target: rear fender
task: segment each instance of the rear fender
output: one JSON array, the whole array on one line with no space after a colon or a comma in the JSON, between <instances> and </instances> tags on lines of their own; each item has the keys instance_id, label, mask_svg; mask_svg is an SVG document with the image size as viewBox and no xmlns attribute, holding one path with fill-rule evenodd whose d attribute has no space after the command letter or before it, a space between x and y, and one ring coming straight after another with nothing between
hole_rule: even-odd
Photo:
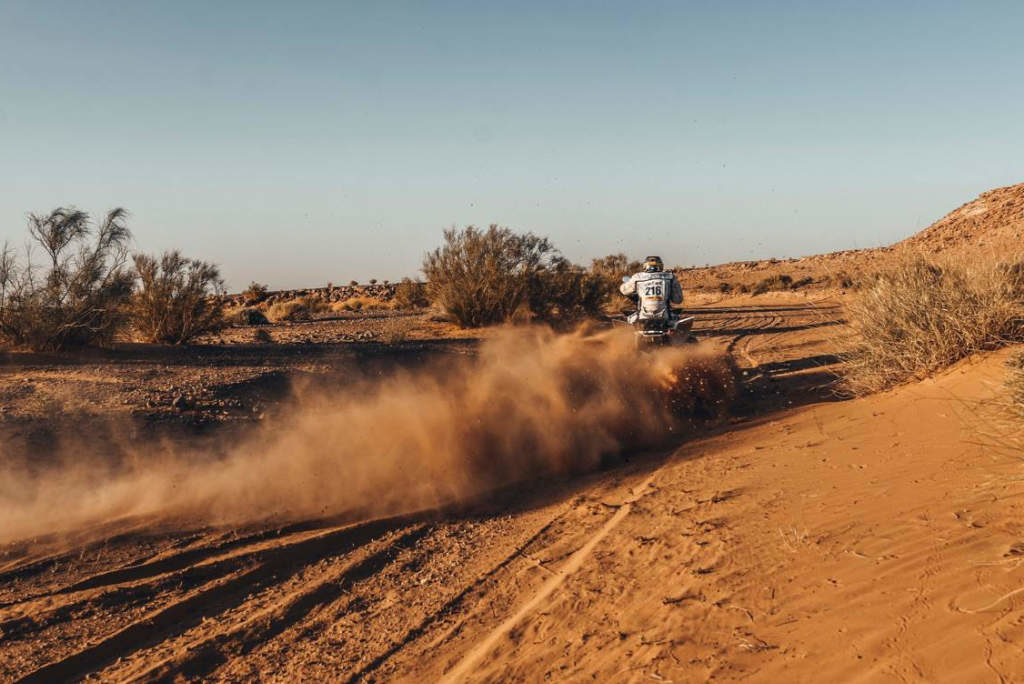
<instances>
[{"instance_id":1,"label":"rear fender","mask_svg":"<svg viewBox=\"0 0 1024 684\"><path fill-rule=\"evenodd\" d=\"M673 322L671 327L674 332L681 334L689 334L692 329L694 321L694 317L686 317Z\"/></svg>"}]
</instances>

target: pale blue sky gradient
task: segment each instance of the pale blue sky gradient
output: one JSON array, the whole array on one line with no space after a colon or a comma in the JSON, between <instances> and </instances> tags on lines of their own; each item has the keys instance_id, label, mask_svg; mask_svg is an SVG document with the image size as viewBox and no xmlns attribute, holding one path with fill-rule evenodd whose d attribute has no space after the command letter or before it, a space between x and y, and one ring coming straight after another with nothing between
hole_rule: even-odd
<instances>
[{"instance_id":1,"label":"pale blue sky gradient","mask_svg":"<svg viewBox=\"0 0 1024 684\"><path fill-rule=\"evenodd\" d=\"M176 248L219 264L235 290L255 279L277 288L413 275L446 226L496 223L549 236L574 261L621 250L635 257L657 251L670 263L690 264L797 255L897 241L988 188L1024 181L1024 4L1017 2L193 2L0 0L0 241L23 242L26 213L69 203L96 213L120 204L131 210L138 249Z\"/></svg>"}]
</instances>

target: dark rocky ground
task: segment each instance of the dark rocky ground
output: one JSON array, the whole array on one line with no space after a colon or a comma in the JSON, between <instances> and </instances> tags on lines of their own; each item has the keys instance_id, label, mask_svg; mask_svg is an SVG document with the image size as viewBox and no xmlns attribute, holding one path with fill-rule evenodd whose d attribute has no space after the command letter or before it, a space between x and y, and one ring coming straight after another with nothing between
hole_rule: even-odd
<instances>
[{"instance_id":1,"label":"dark rocky ground","mask_svg":"<svg viewBox=\"0 0 1024 684\"><path fill-rule=\"evenodd\" d=\"M414 367L428 360L472 353L476 339L450 325L431 321L427 314L398 314L390 312L303 322L231 327L187 347L126 343L109 348L57 354L0 351L0 454L8 465L17 462L47 462L51 454L78 447L83 451L109 450L115 444L137 448L148 440L212 438L234 430L248 431L286 404L297 383L345 384Z\"/></svg>"}]
</instances>

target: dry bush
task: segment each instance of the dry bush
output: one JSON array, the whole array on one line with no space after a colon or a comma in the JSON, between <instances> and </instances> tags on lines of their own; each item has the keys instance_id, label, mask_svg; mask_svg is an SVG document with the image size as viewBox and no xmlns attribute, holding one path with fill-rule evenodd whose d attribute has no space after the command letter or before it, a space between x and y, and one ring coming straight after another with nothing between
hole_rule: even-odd
<instances>
[{"instance_id":1,"label":"dry bush","mask_svg":"<svg viewBox=\"0 0 1024 684\"><path fill-rule=\"evenodd\" d=\"M403 278L401 282L396 285L394 299L395 305L400 308L424 308L430 305L426 284L421 282L411 280L410 278Z\"/></svg>"},{"instance_id":2,"label":"dry bush","mask_svg":"<svg viewBox=\"0 0 1024 684\"><path fill-rule=\"evenodd\" d=\"M444 245L425 256L423 267L431 300L464 327L476 327L506 321L528 297L531 279L538 269L545 267L558 255L548 239L529 234L519 235L506 228L491 225L485 232L471 225L460 232L454 229L444 231Z\"/></svg>"},{"instance_id":3,"label":"dry bush","mask_svg":"<svg viewBox=\"0 0 1024 684\"><path fill-rule=\"evenodd\" d=\"M224 289L223 282L215 265L197 260L184 258L178 251L166 251L158 258L143 254L134 255L135 267L140 286L132 305L132 324L146 341L171 344L187 343L202 334L215 331L224 326L223 307L221 299Z\"/></svg>"},{"instance_id":4,"label":"dry bush","mask_svg":"<svg viewBox=\"0 0 1024 684\"><path fill-rule=\"evenodd\" d=\"M273 343L273 338L267 330L263 328L257 328L253 334L253 342L259 344L266 344Z\"/></svg>"},{"instance_id":5,"label":"dry bush","mask_svg":"<svg viewBox=\"0 0 1024 684\"><path fill-rule=\"evenodd\" d=\"M617 285L620 270L631 266L623 255L614 255L596 261L590 270L574 265L563 257L547 239L531 234L517 234L506 228L491 225L486 232L471 226L461 231L445 230L443 246L426 255L423 268L428 280L428 294L433 303L464 327L475 327L508 321L527 308L532 317L551 322L573 321L582 317L600 315L604 304Z\"/></svg>"},{"instance_id":6,"label":"dry bush","mask_svg":"<svg viewBox=\"0 0 1024 684\"><path fill-rule=\"evenodd\" d=\"M586 317L596 317L601 315L610 295L607 277L574 265L567 260L558 258L551 266L537 270L531 279L528 290L527 303L530 312L539 319L549 323L567 325Z\"/></svg>"},{"instance_id":7,"label":"dry bush","mask_svg":"<svg viewBox=\"0 0 1024 684\"><path fill-rule=\"evenodd\" d=\"M248 307L243 307L229 314L227 318L233 325L257 326L268 325L269 321L266 315L260 309Z\"/></svg>"},{"instance_id":8,"label":"dry bush","mask_svg":"<svg viewBox=\"0 0 1024 684\"><path fill-rule=\"evenodd\" d=\"M865 393L938 370L972 354L1024 340L1024 277L1019 266L1008 267L992 259L939 263L919 257L907 257L886 271L865 282L847 308L848 321L859 339L856 346L845 353L847 386L853 393Z\"/></svg>"},{"instance_id":9,"label":"dry bush","mask_svg":"<svg viewBox=\"0 0 1024 684\"><path fill-rule=\"evenodd\" d=\"M262 302L268 295L269 291L267 285L258 283L253 280L248 287L242 292L243 300L250 306Z\"/></svg>"},{"instance_id":10,"label":"dry bush","mask_svg":"<svg viewBox=\"0 0 1024 684\"><path fill-rule=\"evenodd\" d=\"M822 284L827 287L832 286L842 289L850 289L854 287L856 283L853 277L845 271L839 271L835 273L824 274L821 279Z\"/></svg>"},{"instance_id":11,"label":"dry bush","mask_svg":"<svg viewBox=\"0 0 1024 684\"><path fill-rule=\"evenodd\" d=\"M618 253L599 258L593 259L590 268L592 274L603 279L609 297L617 292L623 276L630 276L643 269L643 263L635 260L631 261L623 253Z\"/></svg>"},{"instance_id":12,"label":"dry bush","mask_svg":"<svg viewBox=\"0 0 1024 684\"><path fill-rule=\"evenodd\" d=\"M763 279L754 286L752 291L754 295L759 295L771 291L779 291L792 289L794 281L790 275L784 274L778 274Z\"/></svg>"},{"instance_id":13,"label":"dry bush","mask_svg":"<svg viewBox=\"0 0 1024 684\"><path fill-rule=\"evenodd\" d=\"M60 350L75 346L110 343L126 322L126 306L132 294L133 276L126 266L128 258L127 246L132 236L125 224L127 212L120 208L112 210L94 228L88 214L73 208L58 208L45 215L29 214L30 243L44 252L45 264L34 263L30 248L23 260L17 258L13 250L5 243L0 253L0 340L34 349Z\"/></svg>"},{"instance_id":14,"label":"dry bush","mask_svg":"<svg viewBox=\"0 0 1024 684\"><path fill-rule=\"evenodd\" d=\"M805 276L793 282L790 287L792 290L796 290L802 287L808 286L816 282L812 276Z\"/></svg>"},{"instance_id":15,"label":"dry bush","mask_svg":"<svg viewBox=\"0 0 1024 684\"><path fill-rule=\"evenodd\" d=\"M267 317L273 322L311 320L316 316L329 310L328 306L322 299L308 295L283 302L276 302L267 310Z\"/></svg>"}]
</instances>

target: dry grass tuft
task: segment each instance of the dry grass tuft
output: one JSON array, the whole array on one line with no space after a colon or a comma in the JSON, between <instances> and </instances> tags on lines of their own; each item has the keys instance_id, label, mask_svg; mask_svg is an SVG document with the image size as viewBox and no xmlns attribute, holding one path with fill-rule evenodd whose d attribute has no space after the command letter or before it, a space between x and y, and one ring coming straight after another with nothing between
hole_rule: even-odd
<instances>
[{"instance_id":1,"label":"dry grass tuft","mask_svg":"<svg viewBox=\"0 0 1024 684\"><path fill-rule=\"evenodd\" d=\"M1008 265L993 258L971 261L931 261L912 255L896 262L892 268L864 284L847 308L848 321L859 339L856 346L845 353L847 390L857 394L875 391L905 380L934 372L979 351L990 350L1024 340L1024 268L1016 261Z\"/></svg>"},{"instance_id":2,"label":"dry grass tuft","mask_svg":"<svg viewBox=\"0 0 1024 684\"><path fill-rule=\"evenodd\" d=\"M267 317L273 322L310 320L316 316L328 310L328 305L321 299L310 296L304 296L292 300L274 303L267 311Z\"/></svg>"},{"instance_id":3,"label":"dry grass tuft","mask_svg":"<svg viewBox=\"0 0 1024 684\"><path fill-rule=\"evenodd\" d=\"M331 309L336 312L353 312L371 310L390 310L396 308L396 303L392 301L387 301L371 297L357 295L340 302L336 302L331 305Z\"/></svg>"}]
</instances>

